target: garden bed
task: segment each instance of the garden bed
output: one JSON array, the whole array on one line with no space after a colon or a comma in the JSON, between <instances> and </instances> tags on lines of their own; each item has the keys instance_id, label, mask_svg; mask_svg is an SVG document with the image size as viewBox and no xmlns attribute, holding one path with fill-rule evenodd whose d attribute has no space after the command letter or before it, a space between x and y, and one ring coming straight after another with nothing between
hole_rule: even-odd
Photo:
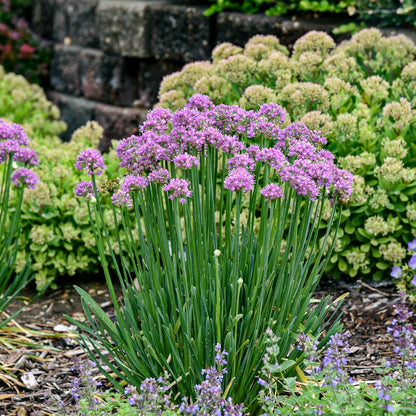
<instances>
[{"instance_id":1,"label":"garden bed","mask_svg":"<svg viewBox=\"0 0 416 416\"><path fill-rule=\"evenodd\" d=\"M10 379L3 372L0 381L0 415L29 415L33 412L39 415L51 414L51 405L45 404L50 400L57 403L62 401L70 406L72 402L70 392L72 377L73 357L86 361L86 356L74 340L74 335L69 332L69 324L62 316L66 314L81 320L83 315L80 299L72 285L68 284L55 291L50 291L34 303L28 306L5 331L11 331L4 335L12 339L13 352L6 351L4 344L0 345L0 365L10 371ZM316 293L316 298L321 298L329 294L334 300L345 293L349 293L342 307L344 328L351 333L350 343L351 350L346 367L354 380L374 383L379 377L374 369L381 365L382 359L388 359L393 352L394 346L390 336L386 332L386 327L393 319L393 305L400 300L396 289L392 283L371 283L359 282L352 285L332 281L323 283ZM112 311L105 283L98 281L77 282L104 308L111 317ZM22 381L22 374L32 373L38 384L32 389L27 388ZM27 341L43 345L37 348L18 343ZM27 289L21 295L27 299L36 294ZM107 381L97 373L104 385L100 388L106 390ZM17 376L18 382L12 380L12 375ZM15 301L13 307L17 307L19 301ZM13 328L19 328L21 332L16 332Z\"/></svg>"}]
</instances>

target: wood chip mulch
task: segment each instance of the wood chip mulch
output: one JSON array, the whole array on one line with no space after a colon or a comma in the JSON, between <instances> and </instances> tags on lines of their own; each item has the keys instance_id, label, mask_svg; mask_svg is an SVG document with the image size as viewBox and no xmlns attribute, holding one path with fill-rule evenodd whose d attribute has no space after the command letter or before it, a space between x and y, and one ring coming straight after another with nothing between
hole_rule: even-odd
<instances>
[{"instance_id":1,"label":"wood chip mulch","mask_svg":"<svg viewBox=\"0 0 416 416\"><path fill-rule=\"evenodd\" d=\"M29 306L6 327L0 330L0 416L51 415L59 402L63 402L69 407L73 404L70 393L72 378L73 358L88 359L75 341L75 336L69 323L63 317L63 313L78 319L83 319L82 309L78 293L69 285L45 295ZM351 351L347 367L352 377L358 381L374 382L378 377L374 369L381 365L382 360L392 356L394 345L385 330L393 318L393 305L401 300L392 283L380 284L359 282L352 285L330 282L326 282L314 294L318 299L328 295L335 299L344 294L349 293L342 306L344 328L351 333L350 341ZM111 308L108 295L104 282L86 282L81 286L86 290L111 314ZM109 388L106 380L97 371L96 376L103 383L102 390ZM15 301L8 312L12 313L22 301ZM35 294L28 289L23 294L28 299ZM416 318L413 323L416 328Z\"/></svg>"}]
</instances>

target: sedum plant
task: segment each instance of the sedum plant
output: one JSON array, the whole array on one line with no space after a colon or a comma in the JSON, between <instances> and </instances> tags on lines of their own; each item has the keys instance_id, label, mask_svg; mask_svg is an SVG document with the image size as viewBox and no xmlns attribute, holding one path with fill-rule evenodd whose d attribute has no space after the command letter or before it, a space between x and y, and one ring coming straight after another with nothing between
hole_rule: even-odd
<instances>
[{"instance_id":1,"label":"sedum plant","mask_svg":"<svg viewBox=\"0 0 416 416\"><path fill-rule=\"evenodd\" d=\"M14 275L14 269L19 245L21 212L25 187L34 189L40 178L28 167L38 164L39 160L35 151L28 147L29 140L23 129L19 124L7 123L0 119L0 312L3 312L20 291L30 280L29 257L27 252L25 258L25 263L20 273ZM19 311L0 321L0 329L17 315ZM13 191L16 195L16 202L13 207L10 201Z\"/></svg>"},{"instance_id":2,"label":"sedum plant","mask_svg":"<svg viewBox=\"0 0 416 416\"><path fill-rule=\"evenodd\" d=\"M256 412L258 385L255 380L261 368L266 329L269 325L280 337L280 357L299 360L286 371L292 374L301 363L299 352L290 348L298 333L326 334L325 339L340 329L339 319L329 311L329 298L311 304L311 296L328 262L324 252L339 204L347 200L351 189L351 174L334 166L332 154L324 149L325 139L297 122L285 126L285 112L275 104L263 104L258 111L247 111L238 106L215 105L204 95L195 95L176 113L163 109L153 110L141 127L141 135L121 140L116 150L120 164L128 173L116 187L112 186L113 221L122 225L125 240L118 239L115 247L110 238L101 187L97 187L97 181L105 169L105 159L93 148L79 153L75 166L91 175L91 180L79 182L74 193L86 200L92 228L115 310L115 323L86 292L78 288L87 318L86 324L67 317L81 329L80 342L93 359L101 358L108 368L98 364L109 380L122 391L120 379L137 388L146 377L158 378L166 371L174 381L174 387L182 396L195 397L193 386L202 382L201 370L213 366L216 354L214 346L220 343L229 354L222 386L237 404L243 402L252 412ZM319 244L318 238L324 200L331 199L332 212L323 244ZM123 292L121 302L116 296L105 252L109 249ZM103 349L110 353L114 361L109 360ZM139 235L139 245L134 241L134 234Z\"/></svg>"},{"instance_id":3,"label":"sedum plant","mask_svg":"<svg viewBox=\"0 0 416 416\"><path fill-rule=\"evenodd\" d=\"M238 104L247 109L257 110L262 103L275 102L283 106L289 115L287 120L303 122L309 129L321 132L328 140L328 148L335 156L337 165L354 173L352 196L341 216L341 230L335 242L334 251L326 271L335 277L355 277L363 274L376 280L388 276L387 270L394 265L399 266L406 256L405 246L416 236L416 222L414 196L416 192L416 148L414 141L416 130L416 48L412 41L401 35L384 37L378 29L364 29L337 46L327 33L312 31L298 39L294 45L292 54L273 36L256 35L243 48L227 43L219 45L212 51L212 62L197 62L188 64L179 72L166 76L161 84L158 107L177 109L194 93L207 94L215 104ZM326 230L326 220L330 218L330 208L328 203L324 210L322 228Z\"/></svg>"}]
</instances>

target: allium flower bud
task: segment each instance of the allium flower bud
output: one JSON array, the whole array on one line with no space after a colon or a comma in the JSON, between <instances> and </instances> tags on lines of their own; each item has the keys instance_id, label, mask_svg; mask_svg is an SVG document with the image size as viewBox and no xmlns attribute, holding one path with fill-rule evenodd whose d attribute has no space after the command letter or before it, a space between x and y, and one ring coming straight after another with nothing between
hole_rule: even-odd
<instances>
[{"instance_id":1,"label":"allium flower bud","mask_svg":"<svg viewBox=\"0 0 416 416\"><path fill-rule=\"evenodd\" d=\"M75 165L76 169L81 170L85 169L89 175L101 175L105 169L105 165L104 158L98 150L94 149L86 149L88 150L81 151L77 158Z\"/></svg>"}]
</instances>

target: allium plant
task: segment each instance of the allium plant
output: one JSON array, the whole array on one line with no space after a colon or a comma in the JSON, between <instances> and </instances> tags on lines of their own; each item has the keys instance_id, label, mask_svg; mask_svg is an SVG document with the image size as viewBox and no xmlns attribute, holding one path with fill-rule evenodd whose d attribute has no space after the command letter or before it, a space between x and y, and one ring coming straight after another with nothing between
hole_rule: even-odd
<instances>
[{"instance_id":1,"label":"allium plant","mask_svg":"<svg viewBox=\"0 0 416 416\"><path fill-rule=\"evenodd\" d=\"M326 349L323 344L311 335L300 334L295 347L304 353L305 370L301 374L301 384L293 378L284 379L283 383L287 394L280 394L282 380L279 376L287 362L276 360L276 351L278 351L278 338L269 330L269 347L261 377L258 381L262 388L259 394L259 398L266 415L327 415L413 415L416 402L414 386L416 379L416 332L408 320L413 314L404 303L405 297L401 292L402 302L393 306L396 317L387 328L387 333L392 336L395 344L391 357L383 362L384 368L377 369L381 378L374 383L356 382L347 374L347 359L349 352L348 333L331 335Z\"/></svg>"},{"instance_id":2,"label":"allium plant","mask_svg":"<svg viewBox=\"0 0 416 416\"><path fill-rule=\"evenodd\" d=\"M21 272L16 277L14 270L19 241L20 229L20 218L24 189L29 188L34 189L38 181L38 177L33 171L26 167L38 164L38 158L35 152L28 146L29 140L20 124L10 124L0 119L0 247L0 312L4 311L17 294L29 281L29 255L26 254L25 264ZM4 320L0 321L0 328L15 317L17 313ZM12 204L10 202L13 191L17 195Z\"/></svg>"},{"instance_id":3,"label":"allium plant","mask_svg":"<svg viewBox=\"0 0 416 416\"><path fill-rule=\"evenodd\" d=\"M347 201L351 188L351 174L334 166L332 154L322 148L326 140L297 122L285 127L284 112L277 104L265 104L257 111L247 111L237 106L213 105L207 96L194 95L184 108L174 113L165 109L157 109L151 112L140 129L141 134L121 140L116 151L121 165L129 173L112 193L114 221L122 224L126 238L116 254L110 239L95 178L103 169L100 156L93 163L90 151L81 152L76 163L91 176L94 198L85 191L91 223L115 310L115 324L88 294L78 287L89 323L75 323L83 330L80 341L94 358L96 353L110 369L100 368L117 387L122 389L114 374L137 388L148 377L158 378L167 370L182 396L196 396L192 387L203 382L201 370L213 366L217 354L213 346L220 343L229 354L222 385L237 404L244 401L251 411L255 411L259 386L256 382L264 354L265 332L268 326L281 338L280 357L299 358L300 352L290 348L299 332L306 332L319 336L326 328L328 337L340 329L339 319L329 325L328 298L311 306L311 296L327 263L323 251L334 224L329 221L324 244L318 244L318 234L324 202L330 198L333 219L340 201ZM110 251L123 290L123 300L117 298L105 254L106 246ZM115 362L110 362L101 348L111 353ZM134 243L133 232L138 233L140 245ZM135 221L130 220L130 212L135 212ZM243 197L248 199L243 207Z\"/></svg>"},{"instance_id":4,"label":"allium plant","mask_svg":"<svg viewBox=\"0 0 416 416\"><path fill-rule=\"evenodd\" d=\"M157 106L173 109L179 108L186 99L195 93L207 94L215 104L238 104L247 109L257 110L262 103L275 102L287 109L286 122L299 121L306 124L309 129L321 132L328 140L328 149L334 154L336 164L354 174L353 192L341 218L340 230L326 273L336 278L354 278L365 275L377 280L387 277L389 268L405 260L405 245L416 236L416 179L414 138L416 133L416 45L404 35L384 37L379 29L363 29L337 46L332 38L324 32L311 31L298 39L294 45L292 54L273 36L258 35L249 40L243 48L227 43L218 45L212 52L212 62L200 62L188 64L179 72L166 76L160 87L160 101ZM324 209L322 226L324 235L332 209L328 203Z\"/></svg>"}]
</instances>

